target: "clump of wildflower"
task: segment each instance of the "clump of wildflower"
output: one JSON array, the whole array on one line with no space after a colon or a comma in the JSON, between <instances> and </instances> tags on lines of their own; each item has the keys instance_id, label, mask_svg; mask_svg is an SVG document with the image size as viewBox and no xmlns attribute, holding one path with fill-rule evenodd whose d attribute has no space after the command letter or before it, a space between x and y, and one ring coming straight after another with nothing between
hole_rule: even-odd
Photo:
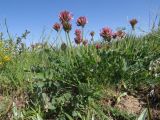
<instances>
[{"instance_id":1,"label":"clump of wildflower","mask_svg":"<svg viewBox=\"0 0 160 120\"><path fill-rule=\"evenodd\" d=\"M82 37L81 32L82 34L81 30L77 29L76 28L75 33L76 37L74 39L76 44L80 44L82 41Z\"/></svg>"},{"instance_id":2,"label":"clump of wildflower","mask_svg":"<svg viewBox=\"0 0 160 120\"><path fill-rule=\"evenodd\" d=\"M137 19L133 18L135 19L132 19L129 21L131 26L133 30L135 29L135 25L138 23Z\"/></svg>"},{"instance_id":3,"label":"clump of wildflower","mask_svg":"<svg viewBox=\"0 0 160 120\"><path fill-rule=\"evenodd\" d=\"M86 25L87 21L86 17L84 16L82 16L78 18L76 24L77 22L77 26L85 27L84 26Z\"/></svg>"},{"instance_id":4,"label":"clump of wildflower","mask_svg":"<svg viewBox=\"0 0 160 120\"><path fill-rule=\"evenodd\" d=\"M63 26L63 30L68 33L70 32L72 28L72 24L66 22L62 24Z\"/></svg>"},{"instance_id":5,"label":"clump of wildflower","mask_svg":"<svg viewBox=\"0 0 160 120\"><path fill-rule=\"evenodd\" d=\"M82 38L80 36L76 36L74 39L76 44L80 44L82 42Z\"/></svg>"},{"instance_id":6,"label":"clump of wildflower","mask_svg":"<svg viewBox=\"0 0 160 120\"><path fill-rule=\"evenodd\" d=\"M110 28L106 27L104 29L103 27L100 33L100 36L106 41L110 42L112 38L112 30Z\"/></svg>"},{"instance_id":7,"label":"clump of wildflower","mask_svg":"<svg viewBox=\"0 0 160 120\"><path fill-rule=\"evenodd\" d=\"M123 38L126 34L123 30L118 30L117 33L116 33L119 38Z\"/></svg>"},{"instance_id":8,"label":"clump of wildflower","mask_svg":"<svg viewBox=\"0 0 160 120\"><path fill-rule=\"evenodd\" d=\"M53 26L53 29L57 31L58 33L61 28L61 25L59 23L55 23Z\"/></svg>"},{"instance_id":9,"label":"clump of wildflower","mask_svg":"<svg viewBox=\"0 0 160 120\"><path fill-rule=\"evenodd\" d=\"M118 30L118 31L112 34L112 36L114 39L119 38L121 39L122 38L125 36L125 32L122 30Z\"/></svg>"},{"instance_id":10,"label":"clump of wildflower","mask_svg":"<svg viewBox=\"0 0 160 120\"><path fill-rule=\"evenodd\" d=\"M0 49L1 47L0 52L0 68L6 67L5 66L5 64L10 61L11 61L10 52L11 52L7 47L5 43L6 42L0 41Z\"/></svg>"},{"instance_id":11,"label":"clump of wildflower","mask_svg":"<svg viewBox=\"0 0 160 120\"><path fill-rule=\"evenodd\" d=\"M59 19L63 27L63 30L68 33L69 33L72 28L72 24L70 22L73 17L73 16L70 12L65 10L65 11L60 12L59 17Z\"/></svg>"},{"instance_id":12,"label":"clump of wildflower","mask_svg":"<svg viewBox=\"0 0 160 120\"><path fill-rule=\"evenodd\" d=\"M73 16L70 12L65 10L65 11L60 12L59 17L59 19L61 23L70 22L73 17Z\"/></svg>"}]
</instances>

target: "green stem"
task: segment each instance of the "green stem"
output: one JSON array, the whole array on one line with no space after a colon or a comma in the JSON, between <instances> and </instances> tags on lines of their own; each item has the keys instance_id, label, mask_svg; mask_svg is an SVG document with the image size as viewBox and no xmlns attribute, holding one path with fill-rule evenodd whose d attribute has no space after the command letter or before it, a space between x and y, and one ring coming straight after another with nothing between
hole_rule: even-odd
<instances>
[{"instance_id":1,"label":"green stem","mask_svg":"<svg viewBox=\"0 0 160 120\"><path fill-rule=\"evenodd\" d=\"M62 40L61 34L62 28L59 32L59 37L62 44L63 42L63 38Z\"/></svg>"},{"instance_id":2,"label":"green stem","mask_svg":"<svg viewBox=\"0 0 160 120\"><path fill-rule=\"evenodd\" d=\"M82 43L84 40L84 27L82 27Z\"/></svg>"},{"instance_id":3,"label":"green stem","mask_svg":"<svg viewBox=\"0 0 160 120\"><path fill-rule=\"evenodd\" d=\"M91 40L93 45L94 45L94 38L92 36Z\"/></svg>"},{"instance_id":4,"label":"green stem","mask_svg":"<svg viewBox=\"0 0 160 120\"><path fill-rule=\"evenodd\" d=\"M70 47L68 50L69 59L70 59L72 67L74 64L73 63L72 56L73 50L71 42L70 36L68 32L65 32L67 44L71 46Z\"/></svg>"},{"instance_id":5,"label":"green stem","mask_svg":"<svg viewBox=\"0 0 160 120\"><path fill-rule=\"evenodd\" d=\"M69 45L68 42L67 36L67 32L65 32L66 41L67 43L67 47Z\"/></svg>"},{"instance_id":6,"label":"green stem","mask_svg":"<svg viewBox=\"0 0 160 120\"><path fill-rule=\"evenodd\" d=\"M68 38L71 49L72 47L72 45L69 33L67 33Z\"/></svg>"}]
</instances>

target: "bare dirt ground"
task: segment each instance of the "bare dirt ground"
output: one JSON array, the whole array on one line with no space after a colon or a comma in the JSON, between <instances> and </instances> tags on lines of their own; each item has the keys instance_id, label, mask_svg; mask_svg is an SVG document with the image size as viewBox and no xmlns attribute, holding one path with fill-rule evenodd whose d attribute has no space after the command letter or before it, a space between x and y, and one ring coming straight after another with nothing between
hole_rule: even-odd
<instances>
[{"instance_id":1,"label":"bare dirt ground","mask_svg":"<svg viewBox=\"0 0 160 120\"><path fill-rule=\"evenodd\" d=\"M152 119L155 120L160 120L160 86L156 87L152 88L154 89L149 88L139 89L137 92L136 90L136 94L129 94L125 96L121 97L120 102L117 103L115 100L115 97L111 98L108 99L108 98L102 100L100 103L101 104L104 106L111 106L120 110L120 111L124 111L128 113L129 114L133 114L137 116L139 116L142 112L148 106L147 99L148 97L149 106L151 111Z\"/></svg>"}]
</instances>

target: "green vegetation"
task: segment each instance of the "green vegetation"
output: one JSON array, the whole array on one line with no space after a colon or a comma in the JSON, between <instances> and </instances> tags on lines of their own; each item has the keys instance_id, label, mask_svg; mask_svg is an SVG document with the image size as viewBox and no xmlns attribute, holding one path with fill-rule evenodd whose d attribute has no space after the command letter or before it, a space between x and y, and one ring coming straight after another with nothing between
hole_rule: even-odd
<instances>
[{"instance_id":1,"label":"green vegetation","mask_svg":"<svg viewBox=\"0 0 160 120\"><path fill-rule=\"evenodd\" d=\"M20 44L13 41L2 39L3 47L7 47L11 55L11 59L10 62L5 63L5 66L1 67L0 76L0 91L1 95L0 99L1 103L0 105L1 115L0 114L1 119L5 119L9 118L30 120L53 119L61 120L70 119L79 120L77 119L87 120L91 120L91 118L97 120L107 119L132 120L136 119L139 115L135 114L127 114L123 111L120 110L109 103L100 102L106 99L106 102L110 100L118 99L116 89L120 95L124 92L131 94L135 94L137 97L141 94L137 93L139 89L144 89L147 87L160 84L159 70L160 66L156 66L156 70L153 68L155 65L151 68L151 63L159 59L160 55L160 32L156 31L143 37L127 36L122 40L114 42L107 48L104 42L101 49L96 49L93 44L86 46L79 46L71 49L68 45L66 49L50 47L46 42L33 47L27 48L24 44L23 49ZM114 104L118 104L116 100ZM108 104L107 108L104 104Z\"/></svg>"},{"instance_id":2,"label":"green vegetation","mask_svg":"<svg viewBox=\"0 0 160 120\"><path fill-rule=\"evenodd\" d=\"M1 33L0 38L0 119L3 120L41 120L45 119L56 120L137 120L144 120L148 118L148 120L160 120L160 36L160 30L158 29L144 36L137 37L133 34L126 34L117 39L113 39L111 35L111 30L108 28L104 28L100 35L105 39L96 44L93 39L94 33L91 34L92 38L91 43L79 44L84 41L82 31L82 39L78 39L81 37L80 31L77 31L75 42L79 45L75 47L71 44L71 40L69 36L69 31L71 30L71 26L67 28L69 24L62 21L65 26L67 42L69 44L62 43L61 47L52 46L47 42L38 43L28 47L23 43L23 39L25 39L29 33L27 30L21 37L16 38L16 40L10 38L6 40ZM80 26L82 20L86 21L85 17L81 17L77 24ZM55 24L56 31L59 32L60 24ZM135 28L136 20L132 21L132 28ZM105 35L107 30L109 34ZM82 29L85 24L83 24Z\"/></svg>"}]
</instances>

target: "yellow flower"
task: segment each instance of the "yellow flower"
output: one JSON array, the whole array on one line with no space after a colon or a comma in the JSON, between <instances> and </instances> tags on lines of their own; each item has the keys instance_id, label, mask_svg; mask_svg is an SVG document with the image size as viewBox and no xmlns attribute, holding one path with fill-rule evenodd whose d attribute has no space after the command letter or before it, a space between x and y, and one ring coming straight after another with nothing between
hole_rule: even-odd
<instances>
[{"instance_id":1,"label":"yellow flower","mask_svg":"<svg viewBox=\"0 0 160 120\"><path fill-rule=\"evenodd\" d=\"M8 56L4 56L3 61L7 62L10 61L11 58Z\"/></svg>"},{"instance_id":2,"label":"yellow flower","mask_svg":"<svg viewBox=\"0 0 160 120\"><path fill-rule=\"evenodd\" d=\"M4 62L0 62L0 65L4 64L2 63Z\"/></svg>"}]
</instances>

